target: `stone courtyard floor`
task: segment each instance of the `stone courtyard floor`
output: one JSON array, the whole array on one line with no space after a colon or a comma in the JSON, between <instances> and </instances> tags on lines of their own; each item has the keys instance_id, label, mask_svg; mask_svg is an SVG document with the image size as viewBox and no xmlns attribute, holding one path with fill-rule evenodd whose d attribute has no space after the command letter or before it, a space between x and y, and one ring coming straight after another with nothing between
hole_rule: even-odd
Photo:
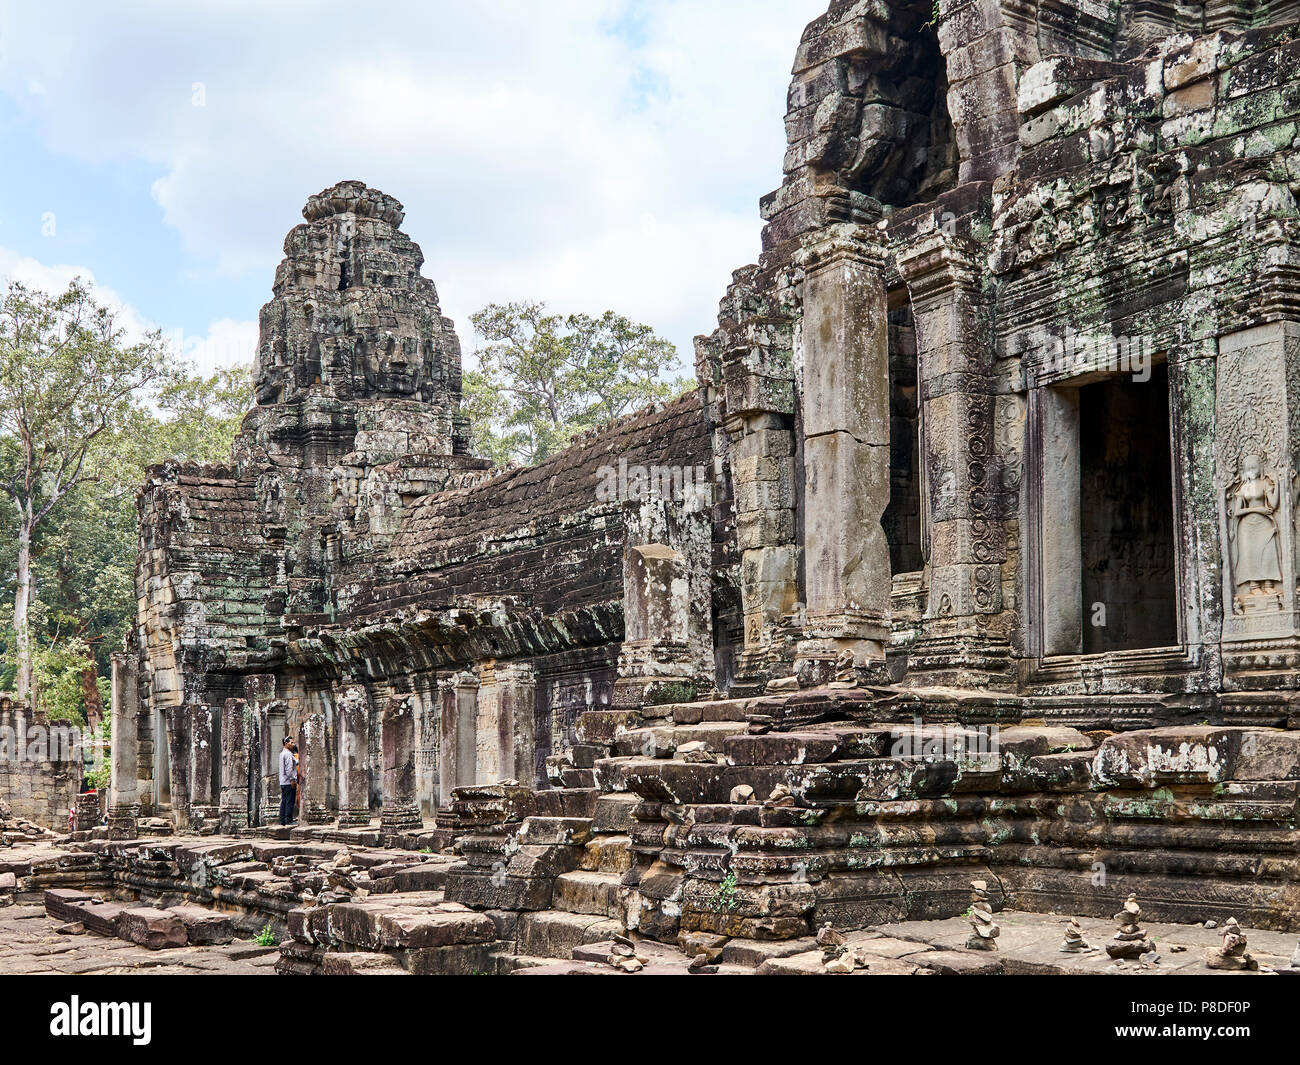
<instances>
[{"instance_id":1,"label":"stone courtyard floor","mask_svg":"<svg viewBox=\"0 0 1300 1065\"><path fill-rule=\"evenodd\" d=\"M1287 970L1298 939L1295 934L1246 929L1250 952L1262 967L1258 974L1208 970L1204 958L1207 949L1221 944L1220 931L1204 927L1143 922L1146 930L1157 946L1160 960L1154 965L1111 959L1103 950L1116 928L1112 921L1096 918L1079 918L1087 942L1098 949L1088 954L1063 954L1059 950L1068 916L1006 911L996 914L1001 931L996 952L980 952L963 949L971 928L965 917L936 921L901 922L845 935L848 947L861 949L868 956L868 967L852 975L1269 975L1272 970ZM723 964L718 969L721 974L817 975L823 973L822 954L811 938L785 943L746 942L747 965ZM560 962L520 971L524 975L617 974L602 961L608 945L595 944L575 950L574 962ZM644 942L637 947L649 963L643 974L684 972L686 958L674 948Z\"/></svg>"},{"instance_id":2,"label":"stone courtyard floor","mask_svg":"<svg viewBox=\"0 0 1300 1065\"><path fill-rule=\"evenodd\" d=\"M246 940L219 946L199 946L155 951L115 938L87 932L79 935L57 934L59 922L47 916L42 905L18 905L0 908L0 975L78 975L169 974L274 975L274 965L279 956L278 947L263 947Z\"/></svg>"}]
</instances>

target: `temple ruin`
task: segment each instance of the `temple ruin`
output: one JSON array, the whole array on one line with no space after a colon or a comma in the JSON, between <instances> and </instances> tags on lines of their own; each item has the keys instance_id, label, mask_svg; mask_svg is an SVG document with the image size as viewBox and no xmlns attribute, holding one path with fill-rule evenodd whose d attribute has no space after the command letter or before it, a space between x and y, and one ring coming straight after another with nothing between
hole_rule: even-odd
<instances>
[{"instance_id":1,"label":"temple ruin","mask_svg":"<svg viewBox=\"0 0 1300 1065\"><path fill-rule=\"evenodd\" d=\"M858 955L831 936L891 923L950 919L978 907L1107 918L1134 893L1148 922L1238 918L1249 928L1300 932L1300 719L1300 134L1300 5L1056 0L833 0L795 51L782 185L762 200L762 256L734 273L713 332L696 340L696 391L610 424L534 467L497 469L470 454L458 340L392 196L348 180L309 198L261 313L255 400L226 466L160 465L140 491L139 621L114 666L111 813L99 854L124 882L148 885L166 835L236 837L221 862L251 862L268 837L308 848L387 848L406 857L367 873L426 935L417 941L313 872L311 906L283 905L282 971L348 971L362 951L386 953L409 971L502 971L613 939L616 968L653 967L661 944L726 965L776 966L800 950L850 972ZM285 735L297 736L306 773L300 826L278 828L275 756ZM170 844L177 869L212 865L194 839ZM267 850L261 868L295 876L281 850ZM1066 954L1092 962L1076 920ZM998 965L995 944L966 965Z\"/></svg>"}]
</instances>

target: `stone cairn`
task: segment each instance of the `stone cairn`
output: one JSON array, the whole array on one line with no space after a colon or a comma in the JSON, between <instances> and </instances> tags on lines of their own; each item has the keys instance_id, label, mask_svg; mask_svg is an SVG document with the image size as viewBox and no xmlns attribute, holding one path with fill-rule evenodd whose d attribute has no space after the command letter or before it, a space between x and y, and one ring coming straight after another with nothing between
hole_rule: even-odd
<instances>
[{"instance_id":1,"label":"stone cairn","mask_svg":"<svg viewBox=\"0 0 1300 1065\"><path fill-rule=\"evenodd\" d=\"M861 951L856 949L850 950L843 935L834 929L831 923L827 922L818 931L816 939L819 946L822 950L822 959L824 971L828 973L847 974L859 969L866 969L868 965Z\"/></svg>"},{"instance_id":2,"label":"stone cairn","mask_svg":"<svg viewBox=\"0 0 1300 1065\"><path fill-rule=\"evenodd\" d=\"M1230 917L1221 930L1222 942L1219 947L1209 949L1206 954L1205 961L1208 968L1214 970L1243 971L1257 971L1260 965L1247 950L1247 939L1235 917Z\"/></svg>"},{"instance_id":3,"label":"stone cairn","mask_svg":"<svg viewBox=\"0 0 1300 1065\"><path fill-rule=\"evenodd\" d=\"M1113 916L1119 926L1112 940L1106 947L1107 954L1114 959L1137 959L1154 951L1154 947L1139 924L1141 912L1136 893L1130 893L1121 910Z\"/></svg>"},{"instance_id":4,"label":"stone cairn","mask_svg":"<svg viewBox=\"0 0 1300 1065\"><path fill-rule=\"evenodd\" d=\"M1083 936L1082 930L1077 917L1070 919L1065 932L1064 940L1058 951L1064 953L1087 953L1095 949L1087 943Z\"/></svg>"},{"instance_id":5,"label":"stone cairn","mask_svg":"<svg viewBox=\"0 0 1300 1065\"><path fill-rule=\"evenodd\" d=\"M636 945L632 940L622 935L615 934L612 938L611 952L606 962L612 967L626 973L634 973L643 969L648 962L647 958L638 952Z\"/></svg>"},{"instance_id":6,"label":"stone cairn","mask_svg":"<svg viewBox=\"0 0 1300 1065\"><path fill-rule=\"evenodd\" d=\"M966 944L967 949L987 951L997 950L996 938L1000 935L1000 927L994 920L986 881L976 880L971 882L972 896L969 918L973 931Z\"/></svg>"}]
</instances>

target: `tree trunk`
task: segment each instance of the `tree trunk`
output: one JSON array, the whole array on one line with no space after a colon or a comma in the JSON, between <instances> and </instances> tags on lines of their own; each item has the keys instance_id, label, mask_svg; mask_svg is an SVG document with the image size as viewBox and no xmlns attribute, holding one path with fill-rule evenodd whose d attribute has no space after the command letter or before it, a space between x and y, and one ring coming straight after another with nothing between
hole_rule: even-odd
<instances>
[{"instance_id":1,"label":"tree trunk","mask_svg":"<svg viewBox=\"0 0 1300 1065\"><path fill-rule=\"evenodd\" d=\"M30 699L33 679L33 667L29 615L32 587L31 556L31 525L29 519L20 520L17 555L17 577L14 608L14 626L16 638L17 663L16 692L17 700L20 704Z\"/></svg>"},{"instance_id":2,"label":"tree trunk","mask_svg":"<svg viewBox=\"0 0 1300 1065\"><path fill-rule=\"evenodd\" d=\"M103 721L104 709L103 702L98 686L98 675L97 670L92 664L81 671L81 683L88 728L93 731Z\"/></svg>"}]
</instances>

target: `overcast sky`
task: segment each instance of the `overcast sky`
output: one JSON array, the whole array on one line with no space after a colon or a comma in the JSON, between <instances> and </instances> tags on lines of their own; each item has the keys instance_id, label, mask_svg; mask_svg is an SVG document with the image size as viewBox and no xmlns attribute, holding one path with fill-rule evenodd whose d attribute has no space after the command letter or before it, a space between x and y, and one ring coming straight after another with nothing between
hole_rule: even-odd
<instances>
[{"instance_id":1,"label":"overcast sky","mask_svg":"<svg viewBox=\"0 0 1300 1065\"><path fill-rule=\"evenodd\" d=\"M55 288L79 272L134 320L184 337L190 354L204 366L253 358L258 308L267 300L284 239L309 195L341 179L362 179L404 202L407 232L422 246L445 313L455 318L466 352L476 346L467 315L488 302L540 298L559 312L617 310L650 324L674 342L690 366L692 335L710 331L730 272L758 256L758 197L780 185L786 86L802 27L827 8L827 0L517 0L339 3L299 0L80 3L0 0L0 274Z\"/></svg>"}]
</instances>

